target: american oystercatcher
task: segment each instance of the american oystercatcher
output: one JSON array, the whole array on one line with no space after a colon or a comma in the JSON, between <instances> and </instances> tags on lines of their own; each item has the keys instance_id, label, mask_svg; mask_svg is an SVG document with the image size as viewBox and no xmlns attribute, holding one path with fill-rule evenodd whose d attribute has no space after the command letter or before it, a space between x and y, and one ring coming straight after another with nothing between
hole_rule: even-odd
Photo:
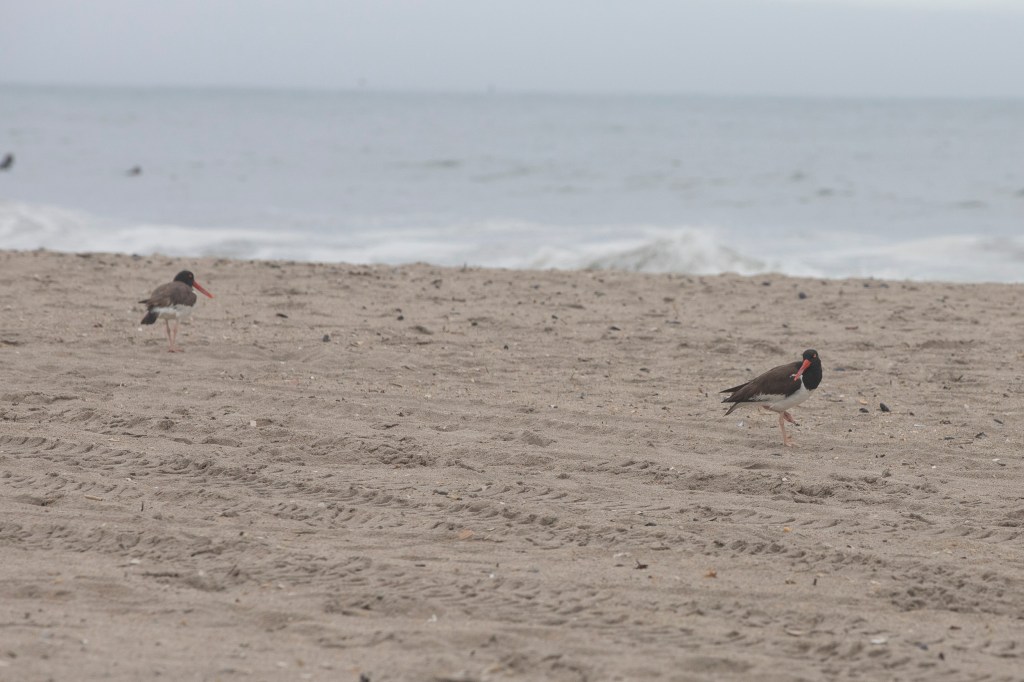
<instances>
[{"instance_id":1,"label":"american oystercatcher","mask_svg":"<svg viewBox=\"0 0 1024 682\"><path fill-rule=\"evenodd\" d=\"M743 403L761 404L763 408L779 413L779 424L785 446L792 446L793 442L785 431L785 421L797 424L787 410L805 401L818 386L822 379L822 370L821 361L817 351L810 349L803 352L802 360L775 367L750 381L722 391L730 394L722 403L734 403L724 415L730 414Z\"/></svg>"},{"instance_id":2,"label":"american oystercatcher","mask_svg":"<svg viewBox=\"0 0 1024 682\"><path fill-rule=\"evenodd\" d=\"M192 272L186 270L178 273L172 282L161 285L148 298L139 302L147 306L147 313L140 323L144 325L153 324L160 318L165 319L166 331L169 342L168 352L179 352L183 350L174 345L181 319L187 318L192 312L197 299L193 288L210 298L214 297L196 281ZM173 332L169 322L171 318L175 320Z\"/></svg>"}]
</instances>

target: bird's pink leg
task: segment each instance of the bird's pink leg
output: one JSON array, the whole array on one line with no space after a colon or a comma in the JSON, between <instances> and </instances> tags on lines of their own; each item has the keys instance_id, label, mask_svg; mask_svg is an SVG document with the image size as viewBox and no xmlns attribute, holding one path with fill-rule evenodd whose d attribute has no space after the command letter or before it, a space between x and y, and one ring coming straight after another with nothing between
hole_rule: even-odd
<instances>
[{"instance_id":1,"label":"bird's pink leg","mask_svg":"<svg viewBox=\"0 0 1024 682\"><path fill-rule=\"evenodd\" d=\"M174 352L174 343L169 322L169 320L165 319L165 329L169 344L168 352Z\"/></svg>"},{"instance_id":2,"label":"bird's pink leg","mask_svg":"<svg viewBox=\"0 0 1024 682\"><path fill-rule=\"evenodd\" d=\"M173 331L172 342L173 352L181 352L184 350L176 345L176 339L180 326L180 320L176 319Z\"/></svg>"},{"instance_id":3,"label":"bird's pink leg","mask_svg":"<svg viewBox=\"0 0 1024 682\"><path fill-rule=\"evenodd\" d=\"M784 446L789 447L793 447L793 441L789 437L785 429L786 413L784 413L779 415L779 424L783 439ZM789 421L792 421L791 417Z\"/></svg>"}]
</instances>

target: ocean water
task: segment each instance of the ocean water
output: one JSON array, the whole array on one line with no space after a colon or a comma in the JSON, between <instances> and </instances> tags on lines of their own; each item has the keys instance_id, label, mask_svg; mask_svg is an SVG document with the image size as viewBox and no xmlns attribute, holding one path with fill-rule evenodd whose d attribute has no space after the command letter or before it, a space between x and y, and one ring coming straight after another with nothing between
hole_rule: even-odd
<instances>
[{"instance_id":1,"label":"ocean water","mask_svg":"<svg viewBox=\"0 0 1024 682\"><path fill-rule=\"evenodd\" d=\"M622 96L479 93L473 94L78 88L0 86L0 155L14 153L15 165L0 174L0 248L387 263L423 262L520 268L603 268L704 274L773 272L824 277L864 276L959 281L1024 281L1024 101L816 99L673 96Z\"/></svg>"}]
</instances>

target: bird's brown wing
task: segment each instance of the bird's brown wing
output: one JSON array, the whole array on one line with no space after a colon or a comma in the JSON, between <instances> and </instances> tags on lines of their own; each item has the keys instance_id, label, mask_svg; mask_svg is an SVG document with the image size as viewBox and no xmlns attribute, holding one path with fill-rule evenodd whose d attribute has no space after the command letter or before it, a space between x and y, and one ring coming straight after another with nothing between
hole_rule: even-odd
<instances>
[{"instance_id":1,"label":"bird's brown wing","mask_svg":"<svg viewBox=\"0 0 1024 682\"><path fill-rule=\"evenodd\" d=\"M734 403L727 412L726 415L732 412L740 403L749 402L758 395L788 396L797 390L800 385L800 381L794 381L792 377L800 368L802 361L797 361L778 366L765 372L749 382L721 391L732 394L721 401L725 403Z\"/></svg>"},{"instance_id":2,"label":"bird's brown wing","mask_svg":"<svg viewBox=\"0 0 1024 682\"><path fill-rule=\"evenodd\" d=\"M197 298L191 287L184 283L175 281L162 285L155 289L149 298L139 302L145 304L149 309L161 307L169 307L175 305L192 305L196 302Z\"/></svg>"}]
</instances>

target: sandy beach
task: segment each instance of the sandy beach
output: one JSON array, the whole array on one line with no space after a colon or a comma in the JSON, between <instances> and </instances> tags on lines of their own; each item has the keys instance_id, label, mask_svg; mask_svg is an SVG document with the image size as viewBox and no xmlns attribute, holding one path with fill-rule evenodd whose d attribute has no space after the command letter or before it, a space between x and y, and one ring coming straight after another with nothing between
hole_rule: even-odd
<instances>
[{"instance_id":1,"label":"sandy beach","mask_svg":"<svg viewBox=\"0 0 1024 682\"><path fill-rule=\"evenodd\" d=\"M747 277L341 265L0 251L0 680L370 680L1019 680L1024 670L1024 286ZM799 356L808 347L821 353L825 378L811 399L794 410L796 447L783 449L775 415L746 407L725 418L718 391ZM177 338L185 353L168 354L162 326L142 327L140 299L187 267L217 298L202 299Z\"/></svg>"}]
</instances>

